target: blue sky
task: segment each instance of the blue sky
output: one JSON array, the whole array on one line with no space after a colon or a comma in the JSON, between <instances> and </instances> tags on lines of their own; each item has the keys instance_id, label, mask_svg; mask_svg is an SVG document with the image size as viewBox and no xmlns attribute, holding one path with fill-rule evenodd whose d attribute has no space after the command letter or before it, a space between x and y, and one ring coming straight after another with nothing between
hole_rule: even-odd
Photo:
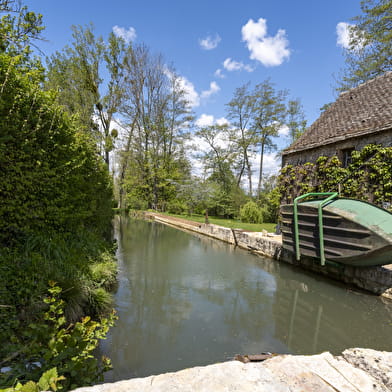
<instances>
[{"instance_id":1,"label":"blue sky","mask_svg":"<svg viewBox=\"0 0 392 392\"><path fill-rule=\"evenodd\" d=\"M341 49L344 44L344 23L350 22L350 18L360 14L359 0L294 0L188 1L147 1L117 0L75 1L31 0L26 2L30 9L43 14L46 28L44 35L48 42L38 44L46 55L62 48L71 41L71 25L84 25L93 22L96 34L106 38L114 27L117 34L123 34L136 43L145 43L154 53L162 53L166 61L172 65L183 78L194 102L193 109L197 117L206 123L226 117L225 105L232 97L234 90L249 81L254 85L270 77L277 89L289 89L290 97L301 99L309 125L317 119L323 105L336 99L333 89L334 77L345 64ZM283 134L278 144L282 147L289 143ZM337 35L337 28L343 35Z\"/></svg>"}]
</instances>

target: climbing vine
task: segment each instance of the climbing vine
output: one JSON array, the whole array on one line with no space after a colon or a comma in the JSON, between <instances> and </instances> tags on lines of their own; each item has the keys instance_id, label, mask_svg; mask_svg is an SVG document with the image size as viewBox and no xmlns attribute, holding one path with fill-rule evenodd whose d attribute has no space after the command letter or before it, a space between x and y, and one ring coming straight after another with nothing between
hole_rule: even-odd
<instances>
[{"instance_id":1,"label":"climbing vine","mask_svg":"<svg viewBox=\"0 0 392 392\"><path fill-rule=\"evenodd\" d=\"M278 187L281 197L281 203L284 204L292 203L295 197L308 192L321 192L338 191L343 196L368 201L383 207L391 209L392 199L392 147L384 147L377 145L370 144L360 151L353 151L351 164L347 168L342 167L342 163L337 156L330 157L320 156L315 163L307 163L297 166L287 165L282 169L278 179Z\"/></svg>"}]
</instances>

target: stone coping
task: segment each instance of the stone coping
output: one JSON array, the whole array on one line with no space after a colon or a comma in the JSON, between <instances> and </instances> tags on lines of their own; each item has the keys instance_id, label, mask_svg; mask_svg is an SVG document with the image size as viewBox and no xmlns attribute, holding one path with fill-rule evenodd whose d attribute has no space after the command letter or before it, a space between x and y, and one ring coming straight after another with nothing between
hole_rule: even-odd
<instances>
[{"instance_id":1,"label":"stone coping","mask_svg":"<svg viewBox=\"0 0 392 392\"><path fill-rule=\"evenodd\" d=\"M237 361L233 361L186 369L175 372L141 378L137 378L76 389L75 392L197 392L232 392L236 391L287 392L384 392L392 391L392 353L359 348L345 350L340 357L327 352L311 356L279 355L261 362L244 363Z\"/></svg>"}]
</instances>

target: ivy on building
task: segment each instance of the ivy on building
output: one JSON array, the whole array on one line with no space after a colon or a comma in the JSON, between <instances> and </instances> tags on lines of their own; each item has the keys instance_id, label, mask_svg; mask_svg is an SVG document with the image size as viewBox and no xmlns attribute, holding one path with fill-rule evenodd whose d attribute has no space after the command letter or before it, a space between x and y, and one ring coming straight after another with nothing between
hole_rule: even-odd
<instances>
[{"instance_id":1,"label":"ivy on building","mask_svg":"<svg viewBox=\"0 0 392 392\"><path fill-rule=\"evenodd\" d=\"M392 209L392 147L384 147L377 145L371 144L359 151L353 151L351 164L345 169L337 156L328 157L320 156L315 163L306 163L298 166L286 165L281 171L278 181L278 187L281 197L281 204L290 204L298 196L310 192L339 192L341 196L367 201L388 209Z\"/></svg>"}]
</instances>

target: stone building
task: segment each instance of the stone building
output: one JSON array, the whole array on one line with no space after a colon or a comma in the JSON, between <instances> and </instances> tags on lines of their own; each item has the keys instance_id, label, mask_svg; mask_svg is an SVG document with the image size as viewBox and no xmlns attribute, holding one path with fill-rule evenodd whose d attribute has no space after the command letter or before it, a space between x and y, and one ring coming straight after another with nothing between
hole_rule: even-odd
<instances>
[{"instance_id":1,"label":"stone building","mask_svg":"<svg viewBox=\"0 0 392 392\"><path fill-rule=\"evenodd\" d=\"M337 155L345 167L350 163L352 150L360 150L368 144L378 144L384 146L392 146L392 71L391 71L345 92L341 93L338 99L328 107L314 123L305 131L303 135L282 153L282 167L289 164L296 166L308 162L315 162L319 156L330 156Z\"/></svg>"}]
</instances>

